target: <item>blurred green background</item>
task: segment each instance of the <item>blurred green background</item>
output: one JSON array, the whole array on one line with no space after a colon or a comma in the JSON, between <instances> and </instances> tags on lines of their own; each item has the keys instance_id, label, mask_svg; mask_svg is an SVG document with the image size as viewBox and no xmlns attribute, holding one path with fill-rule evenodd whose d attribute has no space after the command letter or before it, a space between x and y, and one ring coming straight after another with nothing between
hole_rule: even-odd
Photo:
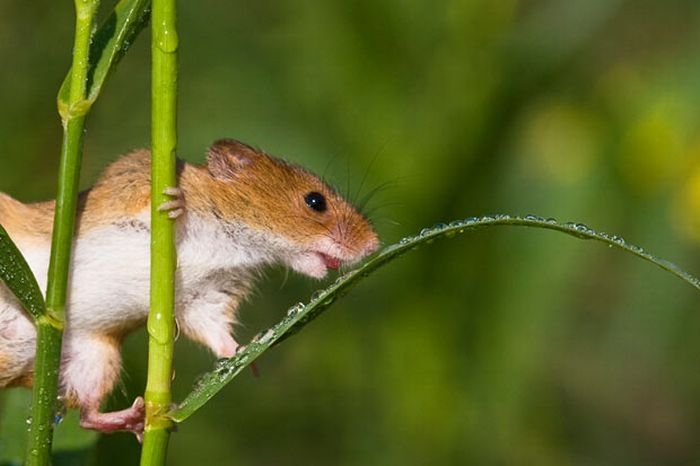
<instances>
[{"instance_id":1,"label":"blurred green background","mask_svg":"<svg viewBox=\"0 0 700 466\"><path fill-rule=\"evenodd\" d=\"M354 196L381 187L368 206L386 245L436 222L488 213L535 214L585 222L595 228L619 235L700 274L700 4L695 0L414 0L180 2L180 155L201 162L206 146L216 138L233 136L321 172ZM700 465L700 295L686 284L631 256L554 233L519 229L494 229L435 243L397 261L362 284L328 313L259 361L260 378L245 373L183 425L171 440L169 465ZM70 61L73 14L71 2L0 0L0 190L28 202L53 196L61 135L54 97ZM88 122L83 179L87 188L105 165L123 153L149 144L149 56L146 30L107 85ZM268 273L242 311L238 337L243 341L281 318L286 308L322 285L277 269ZM123 385L109 405L122 408L144 389L146 344L143 330L126 340ZM190 342L177 342L175 394L181 400L199 374L212 367L212 357ZM137 464L139 448L131 435L102 436L89 458L96 465ZM4 425L22 426L24 413L11 413L5 405ZM0 449L14 447L6 427Z\"/></svg>"}]
</instances>

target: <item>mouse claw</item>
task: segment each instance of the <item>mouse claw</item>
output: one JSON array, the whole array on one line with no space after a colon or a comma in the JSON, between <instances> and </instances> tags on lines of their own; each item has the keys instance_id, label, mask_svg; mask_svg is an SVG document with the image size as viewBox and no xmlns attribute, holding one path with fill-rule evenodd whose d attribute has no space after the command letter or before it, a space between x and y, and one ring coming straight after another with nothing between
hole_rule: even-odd
<instances>
[{"instance_id":1,"label":"mouse claw","mask_svg":"<svg viewBox=\"0 0 700 466\"><path fill-rule=\"evenodd\" d=\"M163 212L167 212L168 218L175 219L179 217L184 211L184 202L177 200L173 200L171 201L167 201L158 206L158 211Z\"/></svg>"},{"instance_id":2,"label":"mouse claw","mask_svg":"<svg viewBox=\"0 0 700 466\"><path fill-rule=\"evenodd\" d=\"M167 187L163 190L163 194L171 196L176 197L182 198L182 192L180 188L178 187Z\"/></svg>"},{"instance_id":3,"label":"mouse claw","mask_svg":"<svg viewBox=\"0 0 700 466\"><path fill-rule=\"evenodd\" d=\"M164 202L158 206L158 211L163 212L167 212L168 218L175 220L184 213L185 205L184 197L181 189L177 187L168 187L163 190L163 194L175 197L175 199Z\"/></svg>"}]
</instances>

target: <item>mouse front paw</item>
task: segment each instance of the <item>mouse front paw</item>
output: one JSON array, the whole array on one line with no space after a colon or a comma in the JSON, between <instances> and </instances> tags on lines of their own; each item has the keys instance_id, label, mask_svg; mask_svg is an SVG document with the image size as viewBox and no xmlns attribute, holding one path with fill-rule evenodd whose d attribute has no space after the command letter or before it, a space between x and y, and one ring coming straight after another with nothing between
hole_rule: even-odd
<instances>
[{"instance_id":1,"label":"mouse front paw","mask_svg":"<svg viewBox=\"0 0 700 466\"><path fill-rule=\"evenodd\" d=\"M184 196L181 189L177 187L167 187L163 192L163 194L174 197L174 199L165 202L159 205L157 210L161 212L167 212L168 217L171 219L176 219L184 213L185 205Z\"/></svg>"}]
</instances>

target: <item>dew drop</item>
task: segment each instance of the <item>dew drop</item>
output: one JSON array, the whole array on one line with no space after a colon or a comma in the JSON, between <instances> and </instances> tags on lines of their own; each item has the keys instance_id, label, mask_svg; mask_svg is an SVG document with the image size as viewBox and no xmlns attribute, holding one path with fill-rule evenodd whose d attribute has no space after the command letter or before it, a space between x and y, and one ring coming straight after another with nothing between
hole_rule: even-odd
<instances>
[{"instance_id":1,"label":"dew drop","mask_svg":"<svg viewBox=\"0 0 700 466\"><path fill-rule=\"evenodd\" d=\"M305 306L303 303L297 303L297 304L288 309L287 314L288 317L293 317L297 314L303 310L304 310Z\"/></svg>"},{"instance_id":2,"label":"dew drop","mask_svg":"<svg viewBox=\"0 0 700 466\"><path fill-rule=\"evenodd\" d=\"M265 333L255 339L257 343L265 345L266 344L272 339L274 335L274 331L272 329L268 329Z\"/></svg>"},{"instance_id":3,"label":"dew drop","mask_svg":"<svg viewBox=\"0 0 700 466\"><path fill-rule=\"evenodd\" d=\"M243 365L250 359L250 355L246 353L247 354L243 354L240 358L237 359L235 363L235 367L236 369ZM274 336L274 331L273 334Z\"/></svg>"},{"instance_id":4,"label":"dew drop","mask_svg":"<svg viewBox=\"0 0 700 466\"><path fill-rule=\"evenodd\" d=\"M639 254L645 254L645 253L644 249L638 246L634 245L627 245L629 249L630 249L636 253Z\"/></svg>"}]
</instances>

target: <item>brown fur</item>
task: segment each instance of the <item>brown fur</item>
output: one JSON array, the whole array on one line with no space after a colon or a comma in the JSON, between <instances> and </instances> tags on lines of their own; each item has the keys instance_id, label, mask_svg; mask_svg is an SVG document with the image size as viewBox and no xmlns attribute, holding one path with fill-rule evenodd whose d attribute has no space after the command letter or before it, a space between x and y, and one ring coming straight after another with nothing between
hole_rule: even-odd
<instances>
[{"instance_id":1,"label":"brown fur","mask_svg":"<svg viewBox=\"0 0 700 466\"><path fill-rule=\"evenodd\" d=\"M376 235L367 220L329 186L301 167L267 155L236 141L222 140L216 142L209 151L208 167L224 166L227 170L209 177L203 176L201 167L185 167L182 178L182 189L188 194L194 191L209 193L208 207L212 208L224 218L236 218L255 228L280 232L299 244L304 244L317 235L331 236L355 253L364 245L376 240ZM327 198L328 210L322 213L310 211L304 200L304 195L315 190ZM196 208L197 203L187 198L188 208ZM189 184L196 179L197 187ZM206 185L205 192L200 190Z\"/></svg>"},{"instance_id":2,"label":"brown fur","mask_svg":"<svg viewBox=\"0 0 700 466\"><path fill-rule=\"evenodd\" d=\"M15 379L9 382L7 385L8 388L16 387L20 387L31 388L33 384L33 373L29 373L27 374L23 374Z\"/></svg>"},{"instance_id":3,"label":"brown fur","mask_svg":"<svg viewBox=\"0 0 700 466\"><path fill-rule=\"evenodd\" d=\"M239 345L231 334L236 309L250 289L254 272L265 264L282 263L301 273L317 278L345 263L361 259L378 248L377 236L369 222L329 186L302 168L267 155L237 141L221 139L210 148L206 165L193 165L178 161L178 185L184 198L184 219L178 221L178 251L180 262L178 270L184 285L180 292L178 322L185 335L207 346L219 357L232 357ZM147 276L146 247L151 203L150 152L142 149L123 157L108 167L92 188L80 194L77 207L76 234L79 240L73 271L82 275L71 289L84 298L71 301L62 357L61 390L67 405L81 407L81 425L106 431L125 429L138 432L144 415L142 399L126 410L113 413L99 413L99 405L118 380L120 369L120 345L123 336L144 323L147 313L147 286L138 287L123 307L114 301L122 296L121 280L103 277L102 271L112 269L109 262L99 262L90 248L103 248L121 269L124 279L131 275L132 262L141 274L136 277L141 285ZM31 323L16 304L10 308L9 323L18 315L26 320L14 322L15 329L5 321L0 329L0 386L31 386L34 354L34 335ZM55 206L53 201L26 205L0 193L0 221L21 247L32 246L43 254L48 252ZM178 199L160 205L159 210L167 210L171 219L183 213L183 203ZM132 238L137 256L120 256L121 248L128 248ZM315 209L307 205L306 198L312 192L321 193L324 198L315 197ZM100 287L105 279L115 287L105 287L104 301ZM22 336L15 335L17 328L24 329ZM324 201L327 209L318 208ZM220 258L219 248L226 251ZM95 235L86 234L94 229Z\"/></svg>"},{"instance_id":4,"label":"brown fur","mask_svg":"<svg viewBox=\"0 0 700 466\"><path fill-rule=\"evenodd\" d=\"M150 152L141 150L124 157L109 166L92 188L79 194L76 224L77 233L110 223L119 218L135 214L150 205ZM28 204L24 204L0 192L0 223L5 227L12 237L27 236L34 239L45 239L51 235L55 205L55 201L50 201Z\"/></svg>"},{"instance_id":5,"label":"brown fur","mask_svg":"<svg viewBox=\"0 0 700 466\"><path fill-rule=\"evenodd\" d=\"M299 166L269 156L236 141L222 140L214 144L210 150L207 167L181 163L179 169L179 184L185 196L188 210L211 216L214 219L239 220L256 229L284 232L287 237L302 244L315 235L329 235L336 238L353 252L377 236L363 217L329 186ZM80 194L77 223L77 234L136 214L150 206L150 151L139 150L121 158L106 169L93 188ZM0 193L0 221L12 236L28 236L35 239L46 239L50 236L55 201L24 204ZM311 212L304 202L304 195L312 190L322 193L328 199L328 210L322 213ZM216 167L226 167L217 171Z\"/></svg>"}]
</instances>

